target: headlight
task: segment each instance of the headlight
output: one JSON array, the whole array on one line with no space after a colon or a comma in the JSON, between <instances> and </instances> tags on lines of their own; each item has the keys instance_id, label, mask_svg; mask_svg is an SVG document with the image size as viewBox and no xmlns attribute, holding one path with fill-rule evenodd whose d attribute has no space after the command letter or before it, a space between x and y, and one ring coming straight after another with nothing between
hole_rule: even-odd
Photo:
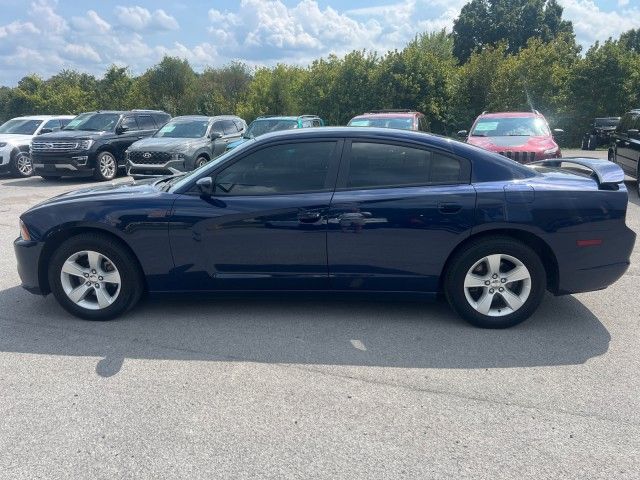
<instances>
[{"instance_id":1,"label":"headlight","mask_svg":"<svg viewBox=\"0 0 640 480\"><path fill-rule=\"evenodd\" d=\"M171 154L171 160L174 161L183 160L185 157L186 156L182 153L175 153Z\"/></svg>"},{"instance_id":2,"label":"headlight","mask_svg":"<svg viewBox=\"0 0 640 480\"><path fill-rule=\"evenodd\" d=\"M0 148L4 147L8 144L6 142L0 142Z\"/></svg>"},{"instance_id":3,"label":"headlight","mask_svg":"<svg viewBox=\"0 0 640 480\"><path fill-rule=\"evenodd\" d=\"M29 241L31 240L29 232L26 226L22 220L19 220L20 235L23 241L24 240Z\"/></svg>"},{"instance_id":4,"label":"headlight","mask_svg":"<svg viewBox=\"0 0 640 480\"><path fill-rule=\"evenodd\" d=\"M94 140L89 140L83 140L79 142L78 147L81 150L89 150L93 144L94 142Z\"/></svg>"},{"instance_id":5,"label":"headlight","mask_svg":"<svg viewBox=\"0 0 640 480\"><path fill-rule=\"evenodd\" d=\"M544 151L544 154L547 155L556 154L558 151L558 147L553 147L555 148L548 149Z\"/></svg>"}]
</instances>

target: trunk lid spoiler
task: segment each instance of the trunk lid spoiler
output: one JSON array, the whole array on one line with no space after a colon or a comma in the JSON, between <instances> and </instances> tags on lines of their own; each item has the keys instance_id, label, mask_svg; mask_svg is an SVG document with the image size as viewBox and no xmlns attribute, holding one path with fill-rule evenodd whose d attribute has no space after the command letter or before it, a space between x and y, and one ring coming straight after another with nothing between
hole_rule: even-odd
<instances>
[{"instance_id":1,"label":"trunk lid spoiler","mask_svg":"<svg viewBox=\"0 0 640 480\"><path fill-rule=\"evenodd\" d=\"M578 174L582 170L586 169L590 170L597 181L600 189L617 189L619 184L624 182L625 175L622 169L616 164L608 160L592 158L572 157L566 157L568 158L549 159L533 162L526 165L531 166L536 166L561 169L562 170L573 171Z\"/></svg>"}]
</instances>

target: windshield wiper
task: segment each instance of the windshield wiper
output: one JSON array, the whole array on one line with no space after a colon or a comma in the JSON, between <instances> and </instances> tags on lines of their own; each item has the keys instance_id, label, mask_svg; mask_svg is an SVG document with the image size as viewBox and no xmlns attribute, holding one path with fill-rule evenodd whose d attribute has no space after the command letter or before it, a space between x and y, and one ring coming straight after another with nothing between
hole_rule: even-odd
<instances>
[{"instance_id":1,"label":"windshield wiper","mask_svg":"<svg viewBox=\"0 0 640 480\"><path fill-rule=\"evenodd\" d=\"M185 175L186 175L186 172L184 173L177 174L175 175L167 178L163 180L161 180L157 183L164 183L164 185L162 185L161 190L165 192L177 181Z\"/></svg>"}]
</instances>

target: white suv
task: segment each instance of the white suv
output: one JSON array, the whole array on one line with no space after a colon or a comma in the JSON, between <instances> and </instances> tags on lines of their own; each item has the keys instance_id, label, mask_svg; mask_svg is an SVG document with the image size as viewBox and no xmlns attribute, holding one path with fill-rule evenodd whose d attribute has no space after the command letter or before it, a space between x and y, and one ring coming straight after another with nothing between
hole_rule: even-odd
<instances>
[{"instance_id":1,"label":"white suv","mask_svg":"<svg viewBox=\"0 0 640 480\"><path fill-rule=\"evenodd\" d=\"M40 116L28 116L12 118L0 126L0 173L9 172L18 177L28 177L32 175L33 169L30 154L30 145L33 138L39 134L57 131L64 127L75 116L63 115L58 116L42 115Z\"/></svg>"}]
</instances>

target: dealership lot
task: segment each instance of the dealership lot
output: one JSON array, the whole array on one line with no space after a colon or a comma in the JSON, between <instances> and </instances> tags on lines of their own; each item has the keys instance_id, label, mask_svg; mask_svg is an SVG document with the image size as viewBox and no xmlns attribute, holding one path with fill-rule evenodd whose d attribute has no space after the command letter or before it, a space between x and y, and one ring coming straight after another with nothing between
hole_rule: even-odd
<instances>
[{"instance_id":1,"label":"dealership lot","mask_svg":"<svg viewBox=\"0 0 640 480\"><path fill-rule=\"evenodd\" d=\"M539 311L528 321L508 331L477 330L456 317L445 304L316 298L286 298L164 299L144 303L119 321L90 324L67 315L52 298L38 298L20 289L11 243L17 235L17 217L28 207L51 196L92 183L81 179L45 183L40 178L18 179L0 177L0 375L0 478L67 478L70 470L75 477L240 478L324 477L345 478L636 478L640 467L640 323L638 289L640 274L640 246L636 246L628 273L606 291L558 298L548 296ZM640 202L632 182L627 222L640 235ZM565 151L565 156L586 153Z\"/></svg>"}]
</instances>

